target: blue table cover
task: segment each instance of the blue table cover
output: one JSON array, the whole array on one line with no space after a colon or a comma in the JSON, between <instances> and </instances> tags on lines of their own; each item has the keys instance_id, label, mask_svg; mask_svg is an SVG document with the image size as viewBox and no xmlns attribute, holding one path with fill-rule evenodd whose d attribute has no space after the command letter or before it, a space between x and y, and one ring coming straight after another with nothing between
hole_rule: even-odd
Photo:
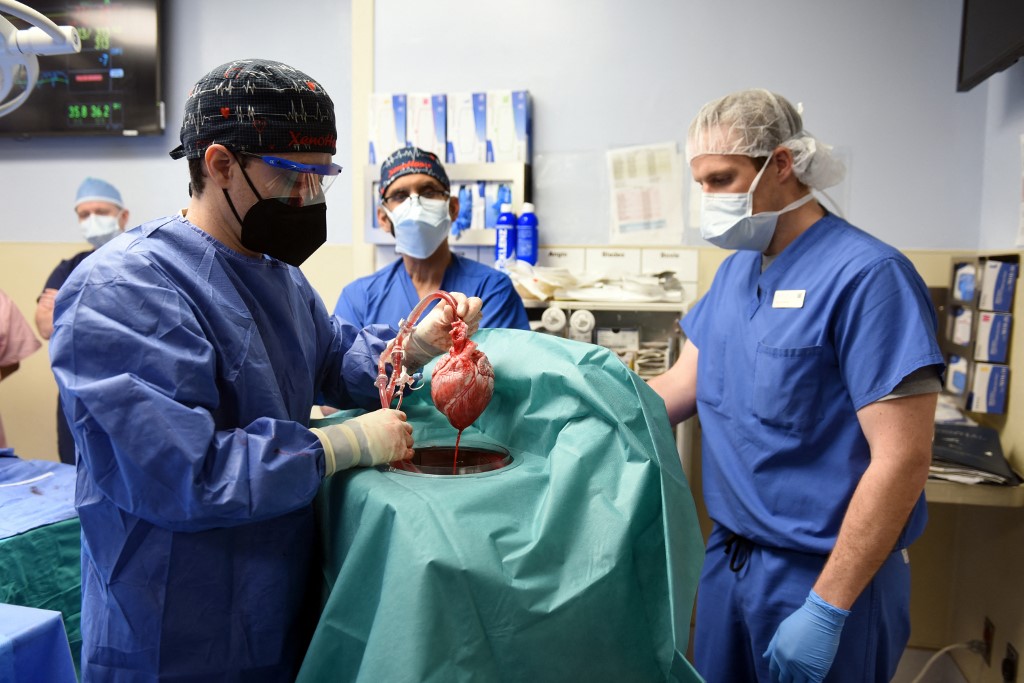
<instances>
[{"instance_id":1,"label":"blue table cover","mask_svg":"<svg viewBox=\"0 0 1024 683\"><path fill-rule=\"evenodd\" d=\"M77 680L69 646L60 612L4 604L0 604L0 683L73 683Z\"/></svg>"},{"instance_id":2,"label":"blue table cover","mask_svg":"<svg viewBox=\"0 0 1024 683\"><path fill-rule=\"evenodd\" d=\"M0 539L7 538L44 525L77 517L74 505L76 470L74 466L52 461L28 460L0 455Z\"/></svg>"}]
</instances>

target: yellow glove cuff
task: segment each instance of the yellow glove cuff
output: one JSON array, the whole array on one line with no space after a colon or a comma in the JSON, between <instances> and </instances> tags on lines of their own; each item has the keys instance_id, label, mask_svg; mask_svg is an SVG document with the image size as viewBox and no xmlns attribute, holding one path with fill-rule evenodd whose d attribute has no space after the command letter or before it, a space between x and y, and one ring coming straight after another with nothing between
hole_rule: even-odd
<instances>
[{"instance_id":1,"label":"yellow glove cuff","mask_svg":"<svg viewBox=\"0 0 1024 683\"><path fill-rule=\"evenodd\" d=\"M329 477L338 470L338 459L347 460L340 469L347 469L360 462L361 450L357 439L351 428L342 424L328 426L325 430L314 428L310 430L316 435L324 449L325 457L325 476ZM348 455L347 459L342 457Z\"/></svg>"}]
</instances>

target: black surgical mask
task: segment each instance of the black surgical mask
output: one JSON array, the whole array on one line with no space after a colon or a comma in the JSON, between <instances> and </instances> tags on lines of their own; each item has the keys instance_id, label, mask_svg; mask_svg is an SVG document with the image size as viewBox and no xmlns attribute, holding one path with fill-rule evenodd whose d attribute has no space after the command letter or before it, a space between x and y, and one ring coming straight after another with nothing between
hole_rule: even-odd
<instances>
[{"instance_id":1,"label":"black surgical mask","mask_svg":"<svg viewBox=\"0 0 1024 683\"><path fill-rule=\"evenodd\" d=\"M327 233L326 222L326 203L321 203L303 206L291 206L277 199L263 199L245 172L241 169L244 177L258 200L246 213L244 218L240 218L226 189L222 190L232 211L242 227L240 241L245 248L268 255L294 266L299 266L322 245L326 242Z\"/></svg>"}]
</instances>

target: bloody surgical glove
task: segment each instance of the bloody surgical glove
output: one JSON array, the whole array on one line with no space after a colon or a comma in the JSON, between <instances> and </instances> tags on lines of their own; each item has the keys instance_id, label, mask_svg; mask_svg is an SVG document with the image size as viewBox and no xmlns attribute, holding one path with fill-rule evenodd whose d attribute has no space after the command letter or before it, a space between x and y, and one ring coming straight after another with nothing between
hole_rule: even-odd
<instances>
[{"instance_id":1,"label":"bloody surgical glove","mask_svg":"<svg viewBox=\"0 0 1024 683\"><path fill-rule=\"evenodd\" d=\"M412 426L406 422L406 414L398 410L382 409L336 424L310 430L319 438L325 452L326 477L338 471L357 466L372 466L410 458L413 454Z\"/></svg>"},{"instance_id":2,"label":"bloody surgical glove","mask_svg":"<svg viewBox=\"0 0 1024 683\"><path fill-rule=\"evenodd\" d=\"M763 656L769 660L770 681L785 683L817 683L823 680L830 669L838 647L842 628L849 611L832 606L811 590L803 606L783 621L778 628Z\"/></svg>"},{"instance_id":3,"label":"bloody surgical glove","mask_svg":"<svg viewBox=\"0 0 1024 683\"><path fill-rule=\"evenodd\" d=\"M482 300L477 297L469 297L457 292L449 293L457 305L457 310L453 310L444 300L440 300L423 320L417 324L411 336L406 342L405 365L410 371L421 367L435 357L449 350L452 344L451 333L451 326L457 315L467 325L466 334L467 339L478 330L482 312Z\"/></svg>"}]
</instances>

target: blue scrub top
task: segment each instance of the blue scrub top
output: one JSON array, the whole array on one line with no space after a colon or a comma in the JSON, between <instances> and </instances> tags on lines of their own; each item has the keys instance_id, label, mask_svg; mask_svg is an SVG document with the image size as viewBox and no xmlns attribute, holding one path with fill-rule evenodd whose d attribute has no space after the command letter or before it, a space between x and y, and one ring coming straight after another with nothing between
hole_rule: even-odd
<instances>
[{"instance_id":1,"label":"blue scrub top","mask_svg":"<svg viewBox=\"0 0 1024 683\"><path fill-rule=\"evenodd\" d=\"M870 451L855 412L892 392L903 378L920 368L944 363L936 339L936 317L927 288L909 261L896 250L837 217L827 214L788 246L762 274L760 252L740 251L729 257L719 269L711 288L680 325L698 349L697 401L703 436L702 464L704 494L710 517L730 530L763 545L817 553L831 552L852 494L870 460ZM902 544L908 544L922 532L926 515L923 494L907 523ZM805 297L800 307L783 306L800 293Z\"/></svg>"},{"instance_id":2,"label":"blue scrub top","mask_svg":"<svg viewBox=\"0 0 1024 683\"><path fill-rule=\"evenodd\" d=\"M382 340L331 317L301 271L274 259L238 255L180 217L158 219L119 236L75 269L58 294L50 349L52 366L79 452L76 501L83 535L83 681L121 677L142 680L292 680L304 647L304 612L315 537L311 503L324 476L324 455L318 439L307 427L314 396L322 394L338 407L372 407L380 404L374 381Z\"/></svg>"},{"instance_id":3,"label":"blue scrub top","mask_svg":"<svg viewBox=\"0 0 1024 683\"><path fill-rule=\"evenodd\" d=\"M374 324L387 324L397 329L400 320L406 318L420 300L410 276L401 258L371 275L355 280L343 289L334 311L335 315L358 327ZM480 328L499 328L530 329L525 308L508 275L486 265L452 254L452 260L445 272L441 286L441 290L460 292L469 297L475 296L483 299L483 315ZM433 301L423 314L435 306Z\"/></svg>"},{"instance_id":4,"label":"blue scrub top","mask_svg":"<svg viewBox=\"0 0 1024 683\"><path fill-rule=\"evenodd\" d=\"M92 254L94 250L86 250L78 253L70 259L61 260L57 267L52 271L45 284L43 289L55 289L59 290L64 283L73 271L84 259Z\"/></svg>"}]
</instances>

